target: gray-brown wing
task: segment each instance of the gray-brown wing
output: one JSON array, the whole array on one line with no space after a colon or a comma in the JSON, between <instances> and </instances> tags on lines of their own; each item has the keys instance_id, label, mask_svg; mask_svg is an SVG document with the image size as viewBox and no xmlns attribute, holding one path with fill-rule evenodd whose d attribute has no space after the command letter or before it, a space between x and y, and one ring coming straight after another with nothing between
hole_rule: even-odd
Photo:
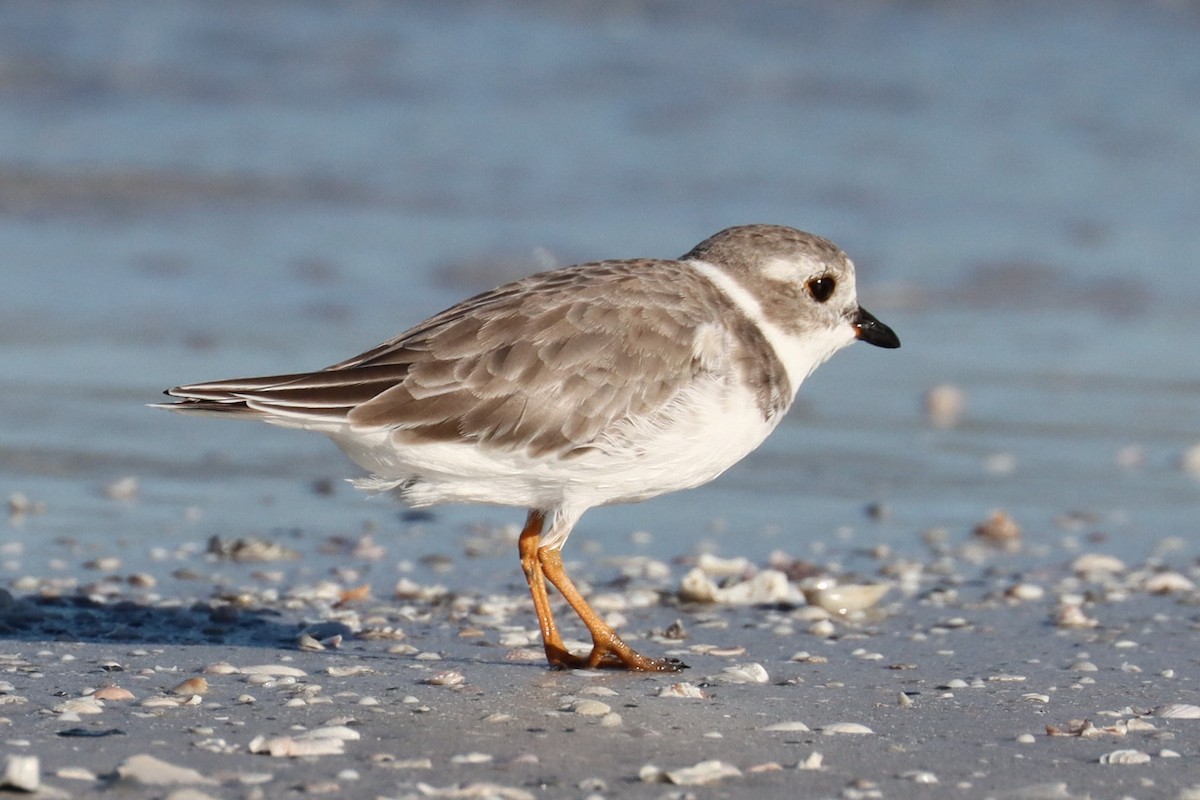
<instances>
[{"instance_id":1,"label":"gray-brown wing","mask_svg":"<svg viewBox=\"0 0 1200 800\"><path fill-rule=\"evenodd\" d=\"M331 368L331 372L387 367L404 369L404 380L351 410L347 419L356 424L393 427L409 440L447 440L465 438L484 445L542 454L567 451L585 446L620 419L649 413L668 402L724 354L696 353L696 331L720 318L723 295L681 263L633 262L604 262L538 275L468 300L367 354Z\"/></svg>"}]
</instances>

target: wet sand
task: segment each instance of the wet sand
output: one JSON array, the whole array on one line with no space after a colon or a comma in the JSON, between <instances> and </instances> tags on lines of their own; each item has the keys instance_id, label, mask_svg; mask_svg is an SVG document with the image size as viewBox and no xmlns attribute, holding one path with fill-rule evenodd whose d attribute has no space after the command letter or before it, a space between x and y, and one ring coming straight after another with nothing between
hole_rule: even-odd
<instances>
[{"instance_id":1,"label":"wet sand","mask_svg":"<svg viewBox=\"0 0 1200 800\"><path fill-rule=\"evenodd\" d=\"M477 526L460 540L462 551L423 558L424 568L390 586L361 581L354 567L379 555L371 535L348 540L186 542L166 587L124 570L119 549L81 561L78 550L61 545L57 576L22 575L0 606L3 721L7 756L39 759L43 796L83 796L121 791L163 797L186 786L211 797L359 796L364 797L712 796L977 797L1192 796L1200 724L1193 645L1200 597L1188 577L1167 568L1172 542L1145 563L1129 564L1072 538L1035 558L996 547L978 535L931 537L924 557L830 549L825 564L854 564L853 572L777 555L770 565L706 556L663 561L643 556L581 558L575 568L596 604L644 652L677 656L690 668L675 675L644 675L546 669L527 595L517 581L512 528ZM846 615L805 601L819 585L889 585L881 601ZM693 602L703 573L726 602ZM501 575L510 576L475 592L470 573ZM327 574L305 581L299 564L330 563ZM246 578L209 593L241 567Z\"/></svg>"}]
</instances>

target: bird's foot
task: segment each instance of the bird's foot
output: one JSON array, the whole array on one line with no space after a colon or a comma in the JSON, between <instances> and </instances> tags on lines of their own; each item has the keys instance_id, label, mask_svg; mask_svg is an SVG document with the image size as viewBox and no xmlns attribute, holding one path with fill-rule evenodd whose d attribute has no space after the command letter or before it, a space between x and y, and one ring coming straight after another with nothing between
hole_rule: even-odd
<instances>
[{"instance_id":1,"label":"bird's foot","mask_svg":"<svg viewBox=\"0 0 1200 800\"><path fill-rule=\"evenodd\" d=\"M647 672L672 673L687 669L688 665L678 659L670 658L651 658L642 655L631 648L618 638L614 641L604 642L596 642L591 652L586 657L573 654L561 647L547 646L546 651L547 660L554 669L605 669Z\"/></svg>"}]
</instances>

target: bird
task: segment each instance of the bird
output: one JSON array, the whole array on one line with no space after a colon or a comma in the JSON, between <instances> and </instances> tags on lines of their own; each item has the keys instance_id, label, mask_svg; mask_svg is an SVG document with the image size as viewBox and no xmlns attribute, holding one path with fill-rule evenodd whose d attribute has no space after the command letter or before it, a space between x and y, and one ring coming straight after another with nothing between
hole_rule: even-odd
<instances>
[{"instance_id":1,"label":"bird","mask_svg":"<svg viewBox=\"0 0 1200 800\"><path fill-rule=\"evenodd\" d=\"M889 350L901 346L895 332L858 305L854 264L836 245L822 237L779 224L731 226L707 238L678 259L641 258L597 261L540 272L475 295L354 357L316 371L180 385L165 392L176 400L155 405L177 412L250 419L324 434L369 475L351 481L362 490L391 493L412 508L460 502L520 507L528 511L517 545L550 668L609 668L645 672L674 672L686 667L678 659L647 657L630 646L593 610L566 573L561 550L582 514L592 507L635 502L708 483L757 448L784 417L805 378L837 351L858 340ZM593 646L586 655L569 652L552 612L550 586L559 593L589 631Z\"/></svg>"}]
</instances>

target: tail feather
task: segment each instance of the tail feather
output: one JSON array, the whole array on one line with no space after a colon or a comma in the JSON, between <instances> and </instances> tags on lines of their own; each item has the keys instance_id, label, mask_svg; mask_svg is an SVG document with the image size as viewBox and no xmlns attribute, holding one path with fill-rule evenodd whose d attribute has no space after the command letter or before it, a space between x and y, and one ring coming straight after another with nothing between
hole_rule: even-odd
<instances>
[{"instance_id":1,"label":"tail feather","mask_svg":"<svg viewBox=\"0 0 1200 800\"><path fill-rule=\"evenodd\" d=\"M354 369L224 380L179 386L165 391L168 396L179 398L177 402L157 404L153 406L182 413L203 414L233 414L274 420L287 424L288 420L299 423L305 420L325 422L344 421L353 408L372 399L403 380L407 370L397 364Z\"/></svg>"}]
</instances>

